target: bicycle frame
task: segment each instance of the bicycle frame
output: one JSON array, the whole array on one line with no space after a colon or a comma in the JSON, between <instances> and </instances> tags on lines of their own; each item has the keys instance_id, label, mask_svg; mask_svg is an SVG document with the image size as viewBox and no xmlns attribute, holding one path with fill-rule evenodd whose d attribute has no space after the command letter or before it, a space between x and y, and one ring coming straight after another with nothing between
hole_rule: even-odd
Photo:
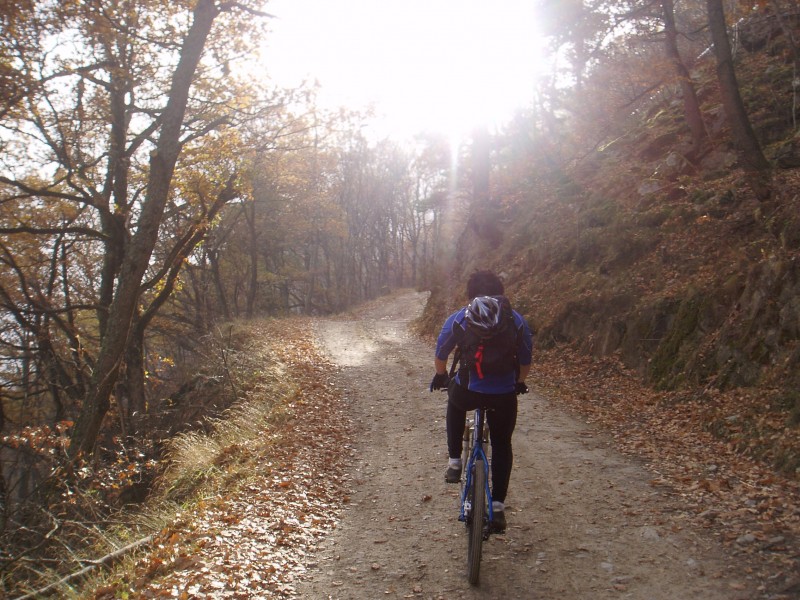
<instances>
[{"instance_id":1,"label":"bicycle frame","mask_svg":"<svg viewBox=\"0 0 800 600\"><path fill-rule=\"evenodd\" d=\"M472 486L473 474L473 468L479 458L481 459L486 476L484 480L486 483L485 488L488 507L488 521L490 525L493 520L492 500L489 482L489 462L484 448L485 440L485 409L477 408L474 412L474 418L466 433L464 443L471 443L469 459L464 467L466 475L461 497L459 521L466 522L468 517L468 512L471 508L469 504L469 492ZM491 528L489 525L484 533L484 540L488 537Z\"/></svg>"}]
</instances>

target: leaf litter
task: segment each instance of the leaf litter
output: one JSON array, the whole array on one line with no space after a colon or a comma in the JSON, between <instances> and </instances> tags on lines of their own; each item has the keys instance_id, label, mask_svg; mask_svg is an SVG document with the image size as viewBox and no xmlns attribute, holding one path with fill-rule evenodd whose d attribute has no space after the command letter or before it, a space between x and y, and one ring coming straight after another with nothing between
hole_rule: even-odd
<instances>
[{"instance_id":1,"label":"leaf litter","mask_svg":"<svg viewBox=\"0 0 800 600\"><path fill-rule=\"evenodd\" d=\"M680 501L689 522L696 528L707 530L735 555L744 557L750 565L747 573L762 582L762 592L770 582L778 582L776 598L794 598L800 591L800 485L796 477L778 473L760 456L751 453L749 444L716 435L713 425L719 413L734 415L750 412L761 414L764 421L774 417L769 414L767 392L755 390L672 392L658 392L646 387L614 357L594 358L563 347L537 355L536 377L548 383L547 391L589 423L609 431L621 452L645 460L654 476L650 485L663 488ZM800 443L800 430L775 423L772 436L780 437L779 443L797 448Z\"/></svg>"}]
</instances>

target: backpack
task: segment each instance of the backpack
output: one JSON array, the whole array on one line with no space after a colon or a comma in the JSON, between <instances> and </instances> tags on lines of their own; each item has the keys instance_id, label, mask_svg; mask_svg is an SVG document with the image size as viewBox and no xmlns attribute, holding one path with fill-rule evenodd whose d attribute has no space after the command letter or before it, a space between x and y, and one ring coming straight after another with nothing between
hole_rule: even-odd
<instances>
[{"instance_id":1,"label":"backpack","mask_svg":"<svg viewBox=\"0 0 800 600\"><path fill-rule=\"evenodd\" d=\"M489 332L475 330L465 320L460 323L456 322L453 328L456 339L457 349L450 374L452 378L458 365L459 378L463 385L467 385L471 370L475 372L480 380L487 376L519 371L517 352L520 333L515 323L511 305L505 296L493 296L500 302L501 316L498 324Z\"/></svg>"}]
</instances>

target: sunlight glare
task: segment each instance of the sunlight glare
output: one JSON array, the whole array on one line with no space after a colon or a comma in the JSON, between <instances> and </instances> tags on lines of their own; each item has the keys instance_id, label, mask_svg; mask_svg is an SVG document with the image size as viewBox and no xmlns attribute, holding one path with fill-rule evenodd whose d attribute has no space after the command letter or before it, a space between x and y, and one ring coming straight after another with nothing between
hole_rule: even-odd
<instances>
[{"instance_id":1,"label":"sunlight glare","mask_svg":"<svg viewBox=\"0 0 800 600\"><path fill-rule=\"evenodd\" d=\"M516 108L529 106L542 63L542 39L536 29L533 2L516 0L484 1L472 0L408 0L402 3L377 2L373 0L269 0L268 11L275 16L262 55L266 71L277 85L290 87L304 80L317 80L321 87L321 102L332 107L344 106L355 109L373 105L378 116L373 124L379 134L404 138L420 131L435 131L457 138L467 135L477 124L496 125L508 119Z\"/></svg>"}]
</instances>

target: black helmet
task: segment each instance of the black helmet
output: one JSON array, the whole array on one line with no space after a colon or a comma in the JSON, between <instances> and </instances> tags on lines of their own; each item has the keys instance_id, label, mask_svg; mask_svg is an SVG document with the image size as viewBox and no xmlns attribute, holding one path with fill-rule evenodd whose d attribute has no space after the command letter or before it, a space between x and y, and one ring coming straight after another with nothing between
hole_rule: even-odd
<instances>
[{"instance_id":1,"label":"black helmet","mask_svg":"<svg viewBox=\"0 0 800 600\"><path fill-rule=\"evenodd\" d=\"M469 326L479 332L488 332L494 330L500 322L501 318L501 306L498 299L490 296L478 296L471 301L466 310L466 321Z\"/></svg>"}]
</instances>

